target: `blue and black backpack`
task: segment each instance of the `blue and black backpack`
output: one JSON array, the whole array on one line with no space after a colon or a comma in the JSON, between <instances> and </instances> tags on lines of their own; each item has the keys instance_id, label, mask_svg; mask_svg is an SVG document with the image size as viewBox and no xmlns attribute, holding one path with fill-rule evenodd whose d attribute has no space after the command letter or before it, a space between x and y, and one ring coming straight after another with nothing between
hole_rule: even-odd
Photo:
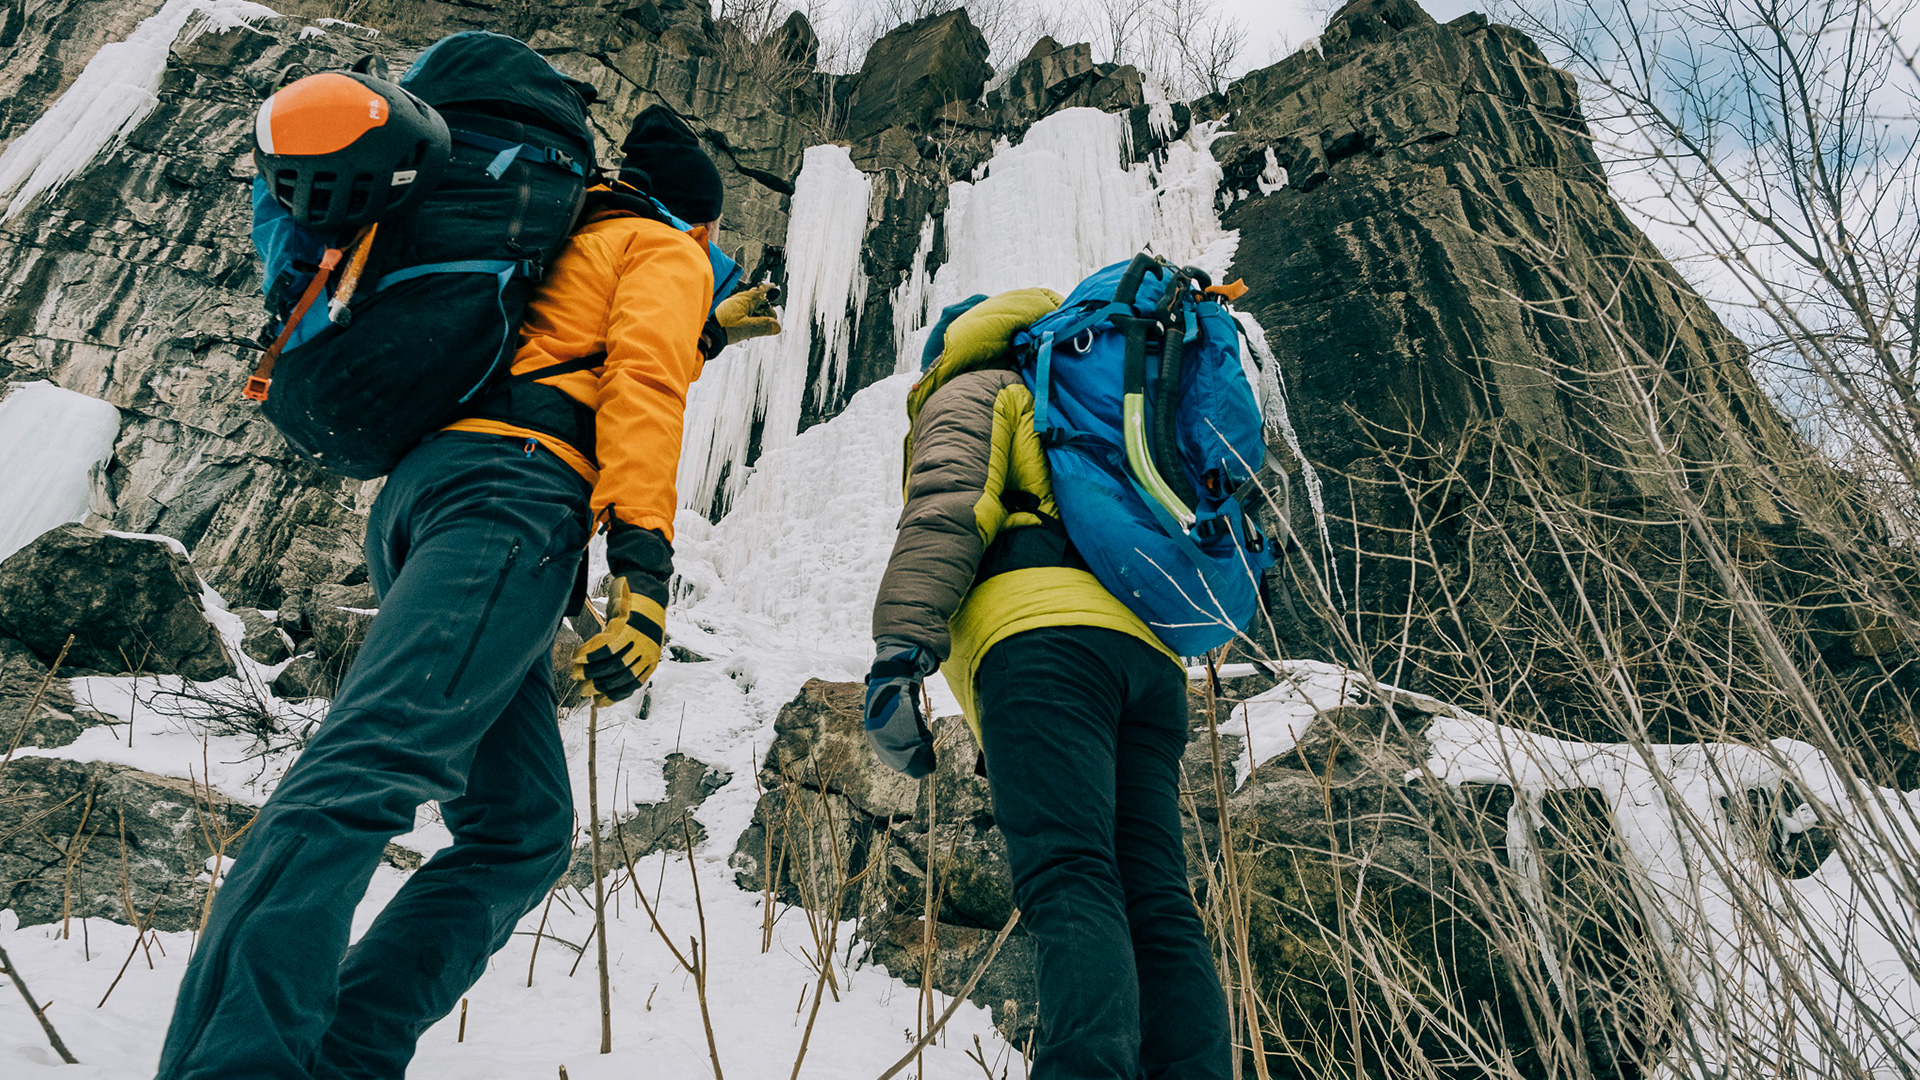
<instances>
[{"instance_id":1,"label":"blue and black backpack","mask_svg":"<svg viewBox=\"0 0 1920 1080\"><path fill-rule=\"evenodd\" d=\"M1226 643L1249 626L1260 608L1262 575L1278 554L1235 495L1266 458L1262 416L1241 362L1238 326L1229 311L1206 290L1211 284L1202 270L1172 267L1144 253L1085 278L1060 307L1016 336L1017 368L1034 394L1035 430L1046 449L1055 500L1069 537L1095 577L1151 628L1172 651L1196 657Z\"/></svg>"},{"instance_id":2,"label":"blue and black backpack","mask_svg":"<svg viewBox=\"0 0 1920 1080\"><path fill-rule=\"evenodd\" d=\"M592 89L563 75L521 41L498 34L474 31L450 35L424 51L399 82L442 115L452 133L452 155L437 185L414 210L380 224L347 304L333 292L345 274L323 278L326 295L299 307L314 278L337 267L351 238L302 226L256 181L253 194L253 240L263 262L271 323L262 339L286 338L247 391L296 450L332 471L363 480L385 474L425 435L460 417L469 405L502 380L517 346L520 318L538 279L572 232L593 173L593 143L585 115Z\"/></svg>"}]
</instances>

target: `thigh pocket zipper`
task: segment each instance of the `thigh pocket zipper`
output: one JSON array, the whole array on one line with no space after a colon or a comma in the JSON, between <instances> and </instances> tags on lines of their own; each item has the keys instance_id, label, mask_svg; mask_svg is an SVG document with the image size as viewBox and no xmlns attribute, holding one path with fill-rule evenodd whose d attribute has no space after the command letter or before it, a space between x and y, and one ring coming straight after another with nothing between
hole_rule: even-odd
<instances>
[{"instance_id":1,"label":"thigh pocket zipper","mask_svg":"<svg viewBox=\"0 0 1920 1080\"><path fill-rule=\"evenodd\" d=\"M509 549L507 557L482 610L480 618L461 658L453 672L444 695L447 700L452 698L469 664L482 636L485 632L493 611L516 562L521 548L521 541L516 539Z\"/></svg>"}]
</instances>

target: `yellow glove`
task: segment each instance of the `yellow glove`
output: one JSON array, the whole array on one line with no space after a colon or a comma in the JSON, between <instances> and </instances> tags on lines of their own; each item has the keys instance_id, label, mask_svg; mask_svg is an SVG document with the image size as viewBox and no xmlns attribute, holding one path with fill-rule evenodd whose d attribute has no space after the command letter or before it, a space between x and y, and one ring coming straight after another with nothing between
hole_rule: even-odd
<instances>
[{"instance_id":1,"label":"yellow glove","mask_svg":"<svg viewBox=\"0 0 1920 1080\"><path fill-rule=\"evenodd\" d=\"M714 311L715 319L727 333L728 344L735 344L752 338L776 335L782 330L772 307L773 284L762 283L740 291L722 301Z\"/></svg>"},{"instance_id":2,"label":"yellow glove","mask_svg":"<svg viewBox=\"0 0 1920 1080\"><path fill-rule=\"evenodd\" d=\"M581 694L606 707L637 692L653 674L661 656L664 633L665 608L648 597L631 593L625 577L615 576L610 587L607 606L609 617L603 629L578 647L572 661L573 676Z\"/></svg>"}]
</instances>

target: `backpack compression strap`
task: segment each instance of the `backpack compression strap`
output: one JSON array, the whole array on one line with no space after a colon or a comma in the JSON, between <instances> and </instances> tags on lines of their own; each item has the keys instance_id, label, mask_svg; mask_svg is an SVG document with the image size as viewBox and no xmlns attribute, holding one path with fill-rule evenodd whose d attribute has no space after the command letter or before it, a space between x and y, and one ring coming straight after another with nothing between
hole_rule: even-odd
<instances>
[{"instance_id":1,"label":"backpack compression strap","mask_svg":"<svg viewBox=\"0 0 1920 1080\"><path fill-rule=\"evenodd\" d=\"M560 150L520 143L459 129L450 129L450 136L453 142L485 150L496 151L496 155L484 172L492 179L499 180L515 160L522 159L567 171L584 178L588 172L573 156Z\"/></svg>"}]
</instances>

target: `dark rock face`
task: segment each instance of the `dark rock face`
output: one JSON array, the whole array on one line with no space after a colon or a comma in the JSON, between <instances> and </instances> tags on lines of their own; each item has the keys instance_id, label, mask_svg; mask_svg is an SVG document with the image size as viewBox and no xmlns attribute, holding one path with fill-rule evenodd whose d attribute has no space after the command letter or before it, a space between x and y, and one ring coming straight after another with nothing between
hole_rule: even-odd
<instances>
[{"instance_id":1,"label":"dark rock face","mask_svg":"<svg viewBox=\"0 0 1920 1080\"><path fill-rule=\"evenodd\" d=\"M931 16L890 31L870 48L847 104L847 133L857 141L899 124L923 132L944 114L964 116L980 96L993 71L987 60L989 45L963 8Z\"/></svg>"},{"instance_id":2,"label":"dark rock face","mask_svg":"<svg viewBox=\"0 0 1920 1080\"><path fill-rule=\"evenodd\" d=\"M113 723L112 719L76 703L69 679L53 676L46 664L23 643L0 636L0 755L15 747L51 748L70 744L88 728Z\"/></svg>"},{"instance_id":3,"label":"dark rock face","mask_svg":"<svg viewBox=\"0 0 1920 1080\"><path fill-rule=\"evenodd\" d=\"M108 764L84 764L49 758L15 757L0 775L0 792L9 804L9 817L23 826L0 832L0 907L13 907L23 926L55 922L66 916L96 918L172 931L197 928L206 896L205 861L212 854L205 837L232 838L251 820L254 810L190 782ZM229 859L240 847L235 843L225 852Z\"/></svg>"},{"instance_id":4,"label":"dark rock face","mask_svg":"<svg viewBox=\"0 0 1920 1080\"><path fill-rule=\"evenodd\" d=\"M161 541L108 535L70 524L51 530L0 564L0 633L18 639L49 663L57 656L70 634L74 637L65 664L119 675L137 672L177 674L200 681L233 675L233 663L201 604L199 580L187 560Z\"/></svg>"}]
</instances>

